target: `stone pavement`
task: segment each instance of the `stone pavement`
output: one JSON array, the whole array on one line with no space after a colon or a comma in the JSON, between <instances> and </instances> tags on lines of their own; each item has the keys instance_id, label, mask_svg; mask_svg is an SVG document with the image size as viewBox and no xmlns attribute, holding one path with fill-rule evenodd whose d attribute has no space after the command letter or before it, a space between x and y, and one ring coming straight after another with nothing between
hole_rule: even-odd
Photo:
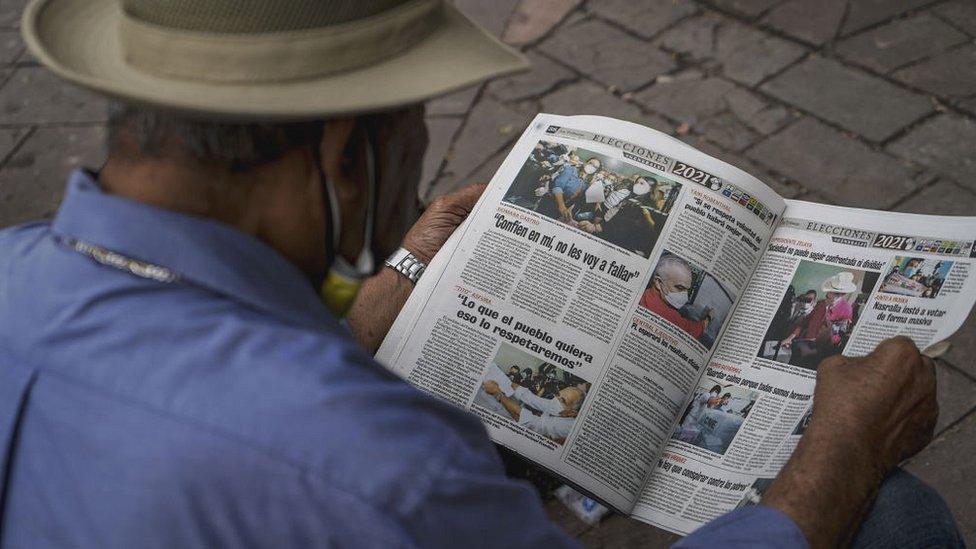
<instances>
[{"instance_id":1,"label":"stone pavement","mask_svg":"<svg viewBox=\"0 0 976 549\"><path fill-rule=\"evenodd\" d=\"M427 108L431 142L425 163L422 196L426 201L463 183L489 180L513 141L537 112L605 115L634 121L676 136L755 175L786 196L834 204L926 213L976 215L976 3L966 0L456 0L465 13L525 52L535 64L532 71L432 101ZM103 153L105 101L59 82L25 53L16 28L25 0L0 0L0 227L52 214L57 206L66 172L76 165L98 165ZM968 543L976 543L976 425L976 320L971 319L954 340L952 349L938 365L941 412L937 440L907 467L940 490L956 515ZM616 516L591 529L572 518L557 502L549 505L552 516L590 547L661 546L675 538L659 530Z\"/></svg>"}]
</instances>

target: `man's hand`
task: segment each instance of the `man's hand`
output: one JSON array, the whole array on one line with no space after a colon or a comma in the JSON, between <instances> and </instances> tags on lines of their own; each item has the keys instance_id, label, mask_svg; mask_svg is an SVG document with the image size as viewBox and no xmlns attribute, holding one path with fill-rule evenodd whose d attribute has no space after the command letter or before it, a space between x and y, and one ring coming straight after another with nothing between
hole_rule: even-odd
<instances>
[{"instance_id":1,"label":"man's hand","mask_svg":"<svg viewBox=\"0 0 976 549\"><path fill-rule=\"evenodd\" d=\"M351 332L357 341L370 352L376 351L408 297L413 287L412 283L392 269L384 267L379 273L364 282L347 316ZM424 263L428 263L469 213L484 190L486 185L471 185L446 195L434 201L426 210L404 238L402 245Z\"/></svg>"},{"instance_id":2,"label":"man's hand","mask_svg":"<svg viewBox=\"0 0 976 549\"><path fill-rule=\"evenodd\" d=\"M934 361L921 354L913 342L905 337L898 337L884 342L865 358L849 358L837 356L825 360L819 367L811 422L839 437L843 436L862 443L865 451L874 457L880 474L885 475L898 464L919 452L931 440L938 415Z\"/></svg>"},{"instance_id":3,"label":"man's hand","mask_svg":"<svg viewBox=\"0 0 976 549\"><path fill-rule=\"evenodd\" d=\"M572 219L571 213L569 209L564 205L559 205L559 212L562 219L565 223L569 223Z\"/></svg>"},{"instance_id":4,"label":"man's hand","mask_svg":"<svg viewBox=\"0 0 976 549\"><path fill-rule=\"evenodd\" d=\"M430 204L418 220L405 236L402 245L424 263L429 263L453 232L468 215L487 186L483 184L476 184L467 186L438 198Z\"/></svg>"},{"instance_id":5,"label":"man's hand","mask_svg":"<svg viewBox=\"0 0 976 549\"><path fill-rule=\"evenodd\" d=\"M762 500L763 504L783 511L796 522L814 547L831 547L845 543L854 535L884 477L899 463L917 453L931 440L938 413L934 364L931 359L922 356L910 339L900 337L885 341L871 354L862 358L830 357L819 366L811 421L797 448Z\"/></svg>"},{"instance_id":6,"label":"man's hand","mask_svg":"<svg viewBox=\"0 0 976 549\"><path fill-rule=\"evenodd\" d=\"M493 396L500 392L500 388L497 382L490 380L483 382L483 387L486 393Z\"/></svg>"}]
</instances>

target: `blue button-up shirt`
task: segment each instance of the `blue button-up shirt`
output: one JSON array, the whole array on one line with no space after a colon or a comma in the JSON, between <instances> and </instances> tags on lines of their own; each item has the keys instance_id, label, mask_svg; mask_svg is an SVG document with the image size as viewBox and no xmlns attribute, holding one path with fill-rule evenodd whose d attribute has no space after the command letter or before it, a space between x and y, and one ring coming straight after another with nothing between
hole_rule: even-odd
<instances>
[{"instance_id":1,"label":"blue button-up shirt","mask_svg":"<svg viewBox=\"0 0 976 549\"><path fill-rule=\"evenodd\" d=\"M226 225L133 202L104 193L88 173L74 173L56 220L0 230L0 547L348 546L353 547L561 547L575 544L549 521L530 486L507 478L483 428L475 417L414 389L376 363L354 343L320 303L304 275L267 245ZM180 281L163 282L98 262L68 245L76 240L172 270Z\"/></svg>"},{"instance_id":2,"label":"blue button-up shirt","mask_svg":"<svg viewBox=\"0 0 976 549\"><path fill-rule=\"evenodd\" d=\"M583 190L586 184L581 175L579 168L567 163L562 168L553 180L552 189L552 194L562 194L568 199L576 195Z\"/></svg>"}]
</instances>

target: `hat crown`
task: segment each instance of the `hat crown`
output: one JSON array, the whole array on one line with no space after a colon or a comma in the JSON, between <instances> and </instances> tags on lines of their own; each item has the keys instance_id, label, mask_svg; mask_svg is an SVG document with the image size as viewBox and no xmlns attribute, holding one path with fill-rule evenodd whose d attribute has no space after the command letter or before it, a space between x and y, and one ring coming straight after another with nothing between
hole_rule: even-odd
<instances>
[{"instance_id":1,"label":"hat crown","mask_svg":"<svg viewBox=\"0 0 976 549\"><path fill-rule=\"evenodd\" d=\"M822 290L826 292L846 293L850 293L857 290L857 286L854 282L854 274L848 271L842 271L832 276L825 280L822 286Z\"/></svg>"},{"instance_id":2,"label":"hat crown","mask_svg":"<svg viewBox=\"0 0 976 549\"><path fill-rule=\"evenodd\" d=\"M128 16L140 21L168 28L191 31L218 33L261 33L303 30L325 27L367 18L408 2L408 0L122 0L122 8Z\"/></svg>"}]
</instances>

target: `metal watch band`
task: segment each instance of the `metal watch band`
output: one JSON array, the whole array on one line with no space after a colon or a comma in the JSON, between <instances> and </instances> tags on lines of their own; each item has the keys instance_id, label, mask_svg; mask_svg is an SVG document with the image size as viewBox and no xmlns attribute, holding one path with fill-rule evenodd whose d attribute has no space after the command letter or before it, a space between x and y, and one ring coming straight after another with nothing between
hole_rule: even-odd
<instances>
[{"instance_id":1,"label":"metal watch band","mask_svg":"<svg viewBox=\"0 0 976 549\"><path fill-rule=\"evenodd\" d=\"M386 265L392 268L404 276L412 282L416 284L428 265L426 265L407 250L401 247L390 256L386 261Z\"/></svg>"}]
</instances>

